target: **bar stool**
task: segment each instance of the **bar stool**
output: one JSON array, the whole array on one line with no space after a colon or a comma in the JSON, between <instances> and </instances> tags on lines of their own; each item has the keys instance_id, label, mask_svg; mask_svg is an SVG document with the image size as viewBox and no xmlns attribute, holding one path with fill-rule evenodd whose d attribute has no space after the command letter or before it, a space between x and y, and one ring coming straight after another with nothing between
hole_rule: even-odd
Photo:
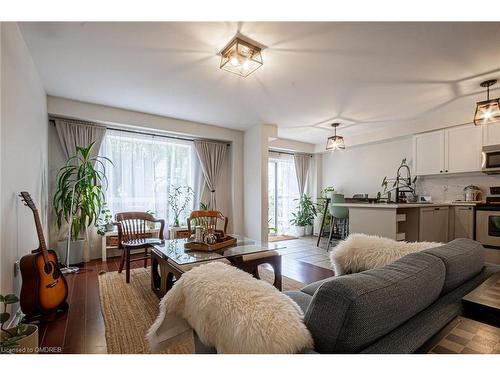
<instances>
[{"instance_id":1,"label":"bar stool","mask_svg":"<svg viewBox=\"0 0 500 375\"><path fill-rule=\"evenodd\" d=\"M335 206L335 203L345 203L345 198L343 194L332 193L331 198L329 209L330 214L332 218L331 222L329 239L328 240L327 250L328 252L334 232L338 235L337 239L345 239L348 235L348 225L349 211L347 207L343 207Z\"/></svg>"}]
</instances>

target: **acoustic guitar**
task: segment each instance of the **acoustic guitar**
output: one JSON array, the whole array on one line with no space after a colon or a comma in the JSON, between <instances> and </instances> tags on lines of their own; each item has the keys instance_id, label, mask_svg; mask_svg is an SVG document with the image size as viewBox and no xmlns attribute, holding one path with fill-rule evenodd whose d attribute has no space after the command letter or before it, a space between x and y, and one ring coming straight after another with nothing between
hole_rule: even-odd
<instances>
[{"instance_id":1,"label":"acoustic guitar","mask_svg":"<svg viewBox=\"0 0 500 375\"><path fill-rule=\"evenodd\" d=\"M26 205L32 210L36 227L39 244L38 248L34 250L29 254L22 257L20 261L20 268L22 279L22 286L20 296L20 303L23 313L30 317L42 314L49 314L55 312L58 308L67 307L66 302L68 291L67 283L59 268L59 264L57 254L52 250L48 250L45 241L39 216L38 211L28 192L21 192L20 196Z\"/></svg>"}]
</instances>

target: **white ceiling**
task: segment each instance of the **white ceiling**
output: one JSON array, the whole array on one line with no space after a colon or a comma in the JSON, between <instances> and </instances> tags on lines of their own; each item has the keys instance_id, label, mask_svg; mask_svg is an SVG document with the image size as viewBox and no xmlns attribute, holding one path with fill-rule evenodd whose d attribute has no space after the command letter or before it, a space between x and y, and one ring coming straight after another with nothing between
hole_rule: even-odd
<instances>
[{"instance_id":1,"label":"white ceiling","mask_svg":"<svg viewBox=\"0 0 500 375\"><path fill-rule=\"evenodd\" d=\"M161 23L21 23L20 26L48 94L83 101L239 129L245 129L258 124L277 124L280 137L313 143L323 143L330 132L327 125L337 120L343 124L343 133L368 133L391 124L404 125L446 108L460 99L460 106L467 106L467 116L471 117L481 81L487 78L500 78L500 23L281 23L277 22L235 23L203 23L165 22ZM243 78L218 69L220 58L217 53L238 32L266 46L263 52L264 65L249 77Z\"/></svg>"}]
</instances>

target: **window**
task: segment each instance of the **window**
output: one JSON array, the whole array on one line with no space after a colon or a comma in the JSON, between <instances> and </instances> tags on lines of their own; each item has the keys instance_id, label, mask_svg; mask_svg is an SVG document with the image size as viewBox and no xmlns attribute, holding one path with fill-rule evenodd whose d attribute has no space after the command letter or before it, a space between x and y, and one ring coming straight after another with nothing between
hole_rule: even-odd
<instances>
[{"instance_id":1,"label":"window","mask_svg":"<svg viewBox=\"0 0 500 375\"><path fill-rule=\"evenodd\" d=\"M292 218L292 214L296 209L298 202L295 200L299 198L298 187L294 163L293 156L274 152L270 152L268 165L269 209L268 218L269 216L269 228L276 228L277 234L293 234L294 229L290 223Z\"/></svg>"},{"instance_id":2,"label":"window","mask_svg":"<svg viewBox=\"0 0 500 375\"><path fill-rule=\"evenodd\" d=\"M106 168L108 183L106 194L107 205L114 216L117 212L130 211L154 211L156 217L165 219L167 224L173 223L173 216L168 205L168 194L174 188L180 186L188 186L193 187L194 177L194 168L193 164L195 157L192 143L188 141L181 141L160 137L108 130L99 154L110 159L114 165ZM185 223L186 219L193 207L193 199L180 218L180 222Z\"/></svg>"}]
</instances>

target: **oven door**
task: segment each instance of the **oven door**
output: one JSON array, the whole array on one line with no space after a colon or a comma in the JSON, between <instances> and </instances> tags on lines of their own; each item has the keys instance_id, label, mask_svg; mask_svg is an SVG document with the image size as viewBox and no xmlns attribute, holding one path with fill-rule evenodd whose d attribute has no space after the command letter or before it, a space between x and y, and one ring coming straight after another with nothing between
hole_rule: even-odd
<instances>
[{"instance_id":1,"label":"oven door","mask_svg":"<svg viewBox=\"0 0 500 375\"><path fill-rule=\"evenodd\" d=\"M500 149L496 145L494 149L490 146L483 148L482 157L482 172L490 174L496 174L500 173Z\"/></svg>"},{"instance_id":2,"label":"oven door","mask_svg":"<svg viewBox=\"0 0 500 375\"><path fill-rule=\"evenodd\" d=\"M496 247L500 248L500 211L481 211L479 209L476 213L476 240L482 244L486 246Z\"/></svg>"}]
</instances>

